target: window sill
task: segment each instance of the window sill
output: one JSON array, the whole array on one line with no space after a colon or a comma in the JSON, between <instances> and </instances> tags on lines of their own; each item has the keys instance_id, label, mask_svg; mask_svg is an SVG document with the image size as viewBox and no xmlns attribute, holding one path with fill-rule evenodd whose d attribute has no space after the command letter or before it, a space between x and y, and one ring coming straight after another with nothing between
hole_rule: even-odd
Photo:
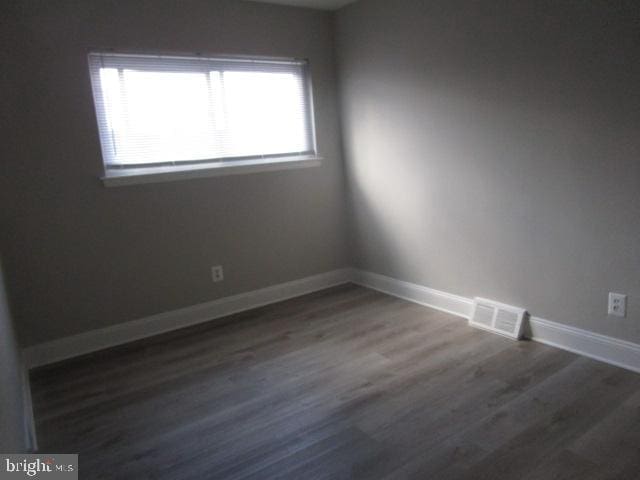
<instances>
[{"instance_id":1,"label":"window sill","mask_svg":"<svg viewBox=\"0 0 640 480\"><path fill-rule=\"evenodd\" d=\"M101 179L105 187L111 187L165 182L199 178L233 175L313 167L319 166L323 158L316 156L305 156L303 157L287 157L251 160L226 161L215 164L163 167L135 168L124 170L109 170Z\"/></svg>"}]
</instances>

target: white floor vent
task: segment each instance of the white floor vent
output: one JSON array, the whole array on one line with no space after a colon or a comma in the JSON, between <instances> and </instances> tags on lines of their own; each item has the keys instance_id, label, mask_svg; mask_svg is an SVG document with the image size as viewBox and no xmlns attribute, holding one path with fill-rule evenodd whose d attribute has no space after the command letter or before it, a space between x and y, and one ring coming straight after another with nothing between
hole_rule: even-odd
<instances>
[{"instance_id":1,"label":"white floor vent","mask_svg":"<svg viewBox=\"0 0 640 480\"><path fill-rule=\"evenodd\" d=\"M521 338L522 334L524 319L526 315L526 310L521 308L503 304L482 298L475 298L473 304L473 311L469 321L469 325L490 331L517 340Z\"/></svg>"}]
</instances>

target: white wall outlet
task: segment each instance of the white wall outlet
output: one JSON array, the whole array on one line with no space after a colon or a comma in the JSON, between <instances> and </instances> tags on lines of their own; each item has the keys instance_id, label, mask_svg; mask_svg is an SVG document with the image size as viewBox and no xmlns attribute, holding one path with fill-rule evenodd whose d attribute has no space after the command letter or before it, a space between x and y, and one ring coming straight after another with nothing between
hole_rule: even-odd
<instances>
[{"instance_id":1,"label":"white wall outlet","mask_svg":"<svg viewBox=\"0 0 640 480\"><path fill-rule=\"evenodd\" d=\"M609 295L608 310L608 314L611 315L621 317L626 317L626 311L627 295L610 292Z\"/></svg>"},{"instance_id":2,"label":"white wall outlet","mask_svg":"<svg viewBox=\"0 0 640 480\"><path fill-rule=\"evenodd\" d=\"M221 282L224 278L224 276L223 267L219 265L217 266L213 266L211 269L212 280L214 283Z\"/></svg>"}]
</instances>

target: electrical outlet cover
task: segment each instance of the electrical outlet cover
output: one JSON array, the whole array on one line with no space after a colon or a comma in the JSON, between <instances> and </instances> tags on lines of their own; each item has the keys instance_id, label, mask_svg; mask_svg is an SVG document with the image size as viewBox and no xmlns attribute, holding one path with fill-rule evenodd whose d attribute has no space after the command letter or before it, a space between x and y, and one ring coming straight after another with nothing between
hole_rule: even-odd
<instances>
[{"instance_id":1,"label":"electrical outlet cover","mask_svg":"<svg viewBox=\"0 0 640 480\"><path fill-rule=\"evenodd\" d=\"M622 317L626 317L626 307L627 295L611 292L609 294L608 310L608 314L613 316Z\"/></svg>"},{"instance_id":2,"label":"electrical outlet cover","mask_svg":"<svg viewBox=\"0 0 640 480\"><path fill-rule=\"evenodd\" d=\"M222 266L213 266L211 269L212 281L215 283L220 282L224 279L224 275L223 268Z\"/></svg>"}]
</instances>

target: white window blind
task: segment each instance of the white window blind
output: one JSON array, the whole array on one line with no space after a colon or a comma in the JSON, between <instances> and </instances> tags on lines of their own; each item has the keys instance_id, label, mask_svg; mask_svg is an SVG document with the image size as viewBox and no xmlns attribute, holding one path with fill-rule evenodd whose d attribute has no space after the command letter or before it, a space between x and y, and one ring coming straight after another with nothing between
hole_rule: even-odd
<instances>
[{"instance_id":1,"label":"white window blind","mask_svg":"<svg viewBox=\"0 0 640 480\"><path fill-rule=\"evenodd\" d=\"M214 161L309 155L315 155L315 143L310 85L306 61L233 58L212 58L197 56L161 56L108 53L90 53L89 60L96 112L104 160L106 168L125 168L190 164Z\"/></svg>"}]
</instances>

